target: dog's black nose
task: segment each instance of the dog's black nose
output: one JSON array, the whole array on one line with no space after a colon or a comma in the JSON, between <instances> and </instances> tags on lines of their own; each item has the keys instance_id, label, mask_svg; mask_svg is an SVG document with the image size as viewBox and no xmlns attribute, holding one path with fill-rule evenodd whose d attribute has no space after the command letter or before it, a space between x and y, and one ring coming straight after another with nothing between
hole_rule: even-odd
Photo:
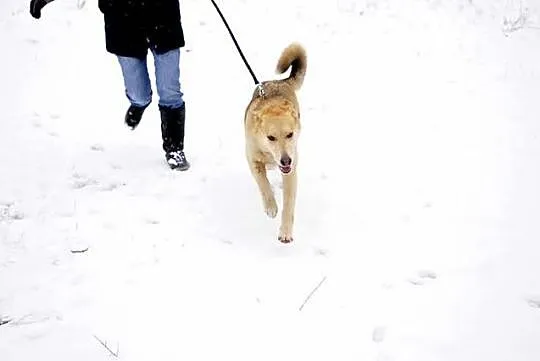
<instances>
[{"instance_id":1,"label":"dog's black nose","mask_svg":"<svg viewBox=\"0 0 540 361\"><path fill-rule=\"evenodd\" d=\"M292 161L292 159L287 155L283 155L280 160L281 165L285 167L287 167L291 165Z\"/></svg>"}]
</instances>

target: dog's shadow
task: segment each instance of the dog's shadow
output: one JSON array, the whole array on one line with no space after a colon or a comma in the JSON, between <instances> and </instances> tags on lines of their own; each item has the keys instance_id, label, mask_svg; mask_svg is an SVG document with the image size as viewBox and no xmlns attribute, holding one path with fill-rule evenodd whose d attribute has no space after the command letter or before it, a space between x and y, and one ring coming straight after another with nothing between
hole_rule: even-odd
<instances>
[{"instance_id":1,"label":"dog's shadow","mask_svg":"<svg viewBox=\"0 0 540 361\"><path fill-rule=\"evenodd\" d=\"M271 242L277 242L277 238L279 226L279 215L274 219L268 218L264 212L261 199L256 185L253 181L249 172L231 171L225 174L221 174L219 178L212 178L207 180L205 196L205 203L210 206L203 211L208 227L203 231L208 237L232 246L250 249L255 249Z\"/></svg>"},{"instance_id":2,"label":"dog's shadow","mask_svg":"<svg viewBox=\"0 0 540 361\"><path fill-rule=\"evenodd\" d=\"M282 252L321 254L320 249L324 247L324 232L310 232L314 228L319 228L325 224L316 218L321 215L317 212L310 212L304 215L297 215L296 219L308 221L309 225L299 223L295 224L295 236L304 241L287 244L279 243L278 236L281 221L282 203L282 179L280 174L271 170L268 173L268 178L274 191L279 211L275 218L269 218L264 211L258 188L251 175L247 169L243 170L236 169L223 172L219 177L214 177L206 180L205 204L212 205L204 210L204 234L211 239L246 252L258 254L278 254L282 256ZM297 212L317 209L311 204L297 204ZM302 201L309 201L311 197L302 197ZM309 239L305 238L309 234Z\"/></svg>"}]
</instances>

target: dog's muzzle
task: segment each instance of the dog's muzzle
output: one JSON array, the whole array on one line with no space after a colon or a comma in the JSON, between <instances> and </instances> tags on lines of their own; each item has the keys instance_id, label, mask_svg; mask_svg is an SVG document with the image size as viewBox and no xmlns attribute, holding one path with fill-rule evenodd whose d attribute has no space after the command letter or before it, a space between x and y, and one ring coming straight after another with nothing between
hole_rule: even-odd
<instances>
[{"instance_id":1,"label":"dog's muzzle","mask_svg":"<svg viewBox=\"0 0 540 361\"><path fill-rule=\"evenodd\" d=\"M292 159L287 155L283 155L280 160L279 168L280 170L283 174L287 174L291 172L292 170Z\"/></svg>"}]
</instances>

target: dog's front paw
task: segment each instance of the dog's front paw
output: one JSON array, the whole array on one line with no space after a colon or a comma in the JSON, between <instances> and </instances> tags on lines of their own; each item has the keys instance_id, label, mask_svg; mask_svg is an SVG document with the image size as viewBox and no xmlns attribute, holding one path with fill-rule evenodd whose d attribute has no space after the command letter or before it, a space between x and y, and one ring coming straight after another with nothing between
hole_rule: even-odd
<instances>
[{"instance_id":1,"label":"dog's front paw","mask_svg":"<svg viewBox=\"0 0 540 361\"><path fill-rule=\"evenodd\" d=\"M278 212L278 209L277 204L275 199L272 195L271 197L265 197L264 199L264 203L265 213L271 218L275 218Z\"/></svg>"},{"instance_id":2,"label":"dog's front paw","mask_svg":"<svg viewBox=\"0 0 540 361\"><path fill-rule=\"evenodd\" d=\"M293 241L292 231L288 230L284 230L283 227L282 228L280 231L278 238L279 241L283 243L289 243Z\"/></svg>"}]
</instances>

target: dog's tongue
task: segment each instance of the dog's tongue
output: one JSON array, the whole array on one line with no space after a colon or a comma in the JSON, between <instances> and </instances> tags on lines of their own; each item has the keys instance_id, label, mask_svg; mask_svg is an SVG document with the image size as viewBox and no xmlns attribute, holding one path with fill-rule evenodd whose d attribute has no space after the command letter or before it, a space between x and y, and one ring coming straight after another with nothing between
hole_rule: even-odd
<instances>
[{"instance_id":1,"label":"dog's tongue","mask_svg":"<svg viewBox=\"0 0 540 361\"><path fill-rule=\"evenodd\" d=\"M290 172L291 171L291 167L290 166L284 167L280 166L280 170L284 173L286 174Z\"/></svg>"}]
</instances>

